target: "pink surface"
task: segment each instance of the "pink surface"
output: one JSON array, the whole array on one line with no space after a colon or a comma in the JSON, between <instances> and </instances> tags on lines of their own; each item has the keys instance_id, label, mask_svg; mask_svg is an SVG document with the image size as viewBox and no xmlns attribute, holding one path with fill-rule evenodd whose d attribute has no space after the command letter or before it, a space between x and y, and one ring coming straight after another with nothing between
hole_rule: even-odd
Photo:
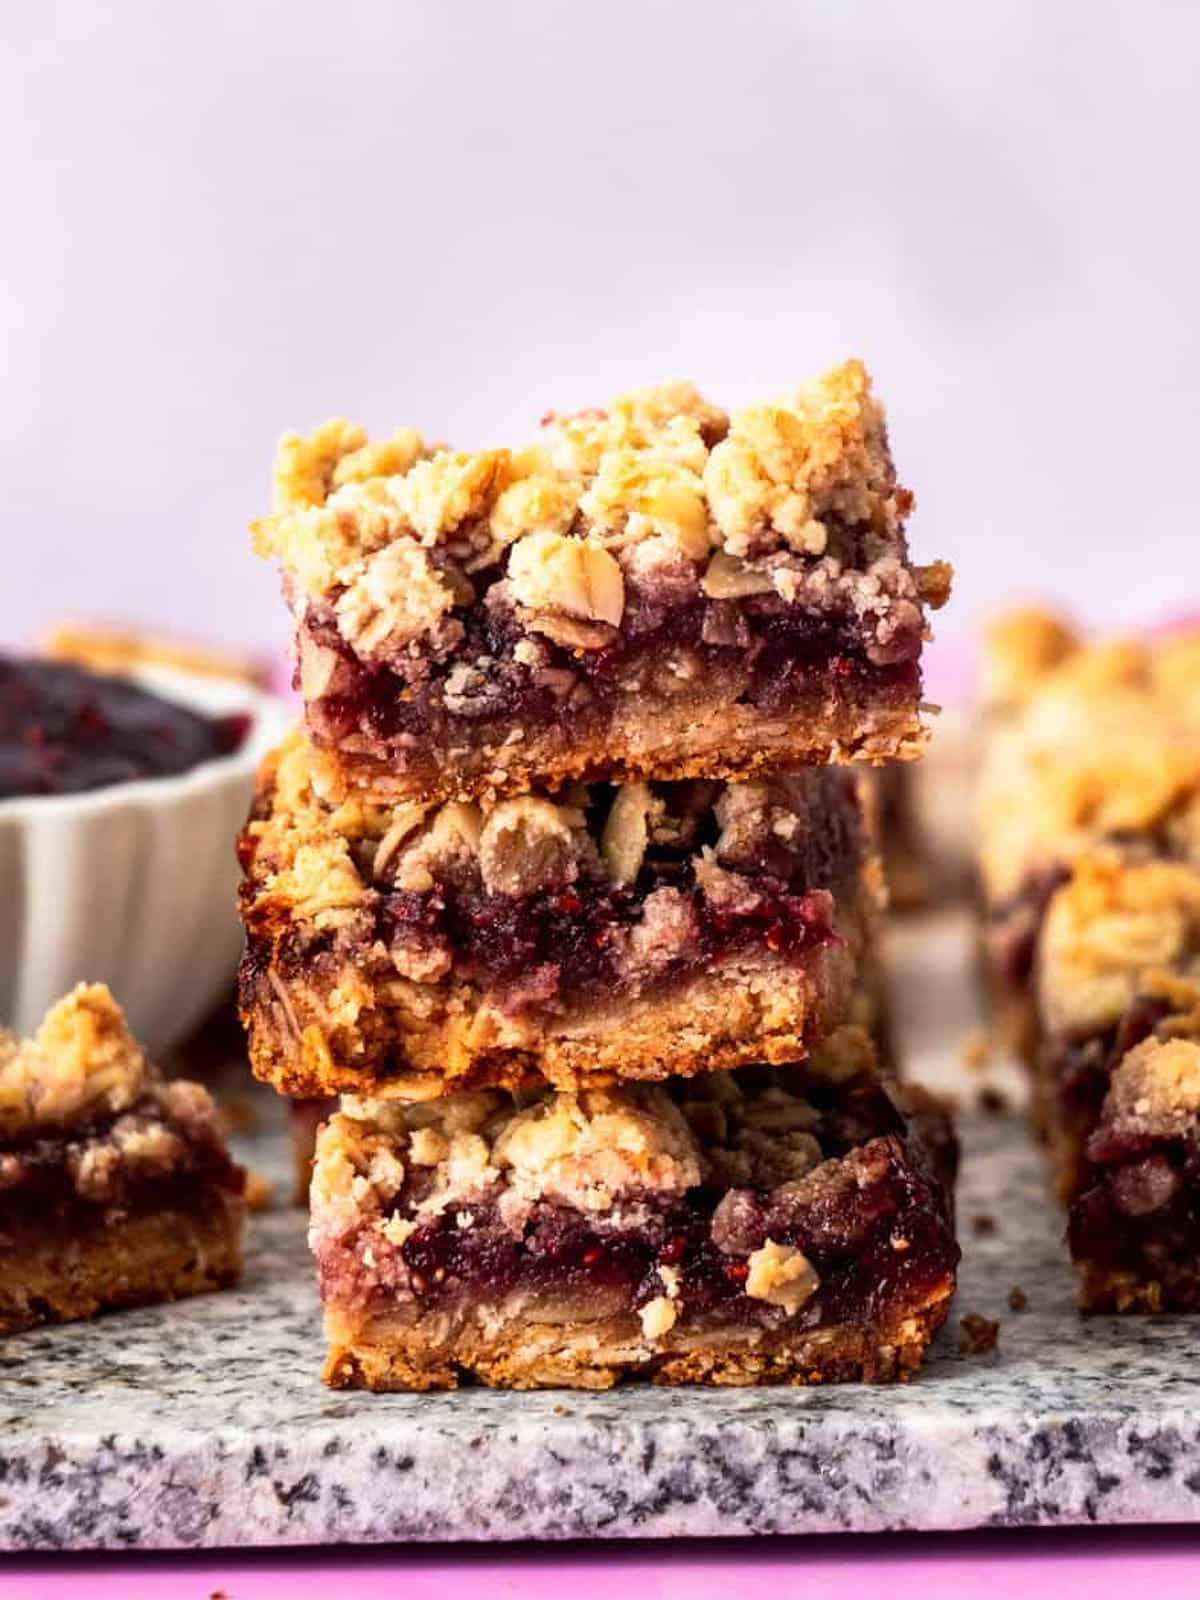
<instances>
[{"instance_id":1,"label":"pink surface","mask_svg":"<svg viewBox=\"0 0 1200 1600\"><path fill-rule=\"evenodd\" d=\"M961 639L936 637L924 652L922 660L924 691L927 699L938 705L951 707L965 705L973 695L975 671L974 648Z\"/></svg>"},{"instance_id":2,"label":"pink surface","mask_svg":"<svg viewBox=\"0 0 1200 1600\"><path fill-rule=\"evenodd\" d=\"M21 1600L137 1600L168 1594L175 1600L304 1600L307 1596L402 1594L405 1600L478 1600L480 1594L538 1600L587 1600L594 1596L634 1600L783 1600L802 1592L805 1600L844 1600L880 1586L880 1600L963 1600L972 1596L1089 1600L1153 1590L1154 1600L1194 1600L1200 1589L1200 1530L1085 1530L1062 1532L1019 1531L960 1536L612 1544L533 1548L528 1546L333 1554L308 1552L250 1557L135 1557L7 1562L0 1567L0 1595Z\"/></svg>"}]
</instances>

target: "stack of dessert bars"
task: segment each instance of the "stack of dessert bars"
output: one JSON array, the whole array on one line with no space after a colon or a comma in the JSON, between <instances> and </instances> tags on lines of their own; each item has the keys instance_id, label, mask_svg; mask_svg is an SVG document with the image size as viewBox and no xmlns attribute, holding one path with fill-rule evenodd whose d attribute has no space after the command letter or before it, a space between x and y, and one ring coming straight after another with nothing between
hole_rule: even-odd
<instances>
[{"instance_id":1,"label":"stack of dessert bars","mask_svg":"<svg viewBox=\"0 0 1200 1600\"><path fill-rule=\"evenodd\" d=\"M1068 1239L1084 1311L1200 1310L1200 629L1181 630L1149 640L1082 641L1059 617L1022 611L1002 619L991 631L984 659L989 728L981 791L981 859L985 963L1001 1028L1032 1069L1036 1120L1047 1142L1060 1196L1069 1209Z\"/></svg>"},{"instance_id":2,"label":"stack of dessert bars","mask_svg":"<svg viewBox=\"0 0 1200 1600\"><path fill-rule=\"evenodd\" d=\"M879 876L851 763L917 756L922 745L920 656L928 611L947 597L949 570L910 564L903 525L912 499L896 482L880 408L861 364L851 361L786 401L726 416L682 383L627 395L605 408L543 418L543 442L525 450L448 451L405 431L375 443L343 421L281 444L272 513L255 527L260 551L279 559L292 617L304 726L267 761L244 839L242 1011L255 1073L290 1097L320 1103L309 1222L327 1323L327 1382L378 1389L451 1388L466 1374L496 1385L606 1387L625 1375L717 1383L905 1378L947 1313L958 1257L951 1219L953 1140L938 1108L896 1087L878 1065L874 958Z\"/></svg>"}]
</instances>

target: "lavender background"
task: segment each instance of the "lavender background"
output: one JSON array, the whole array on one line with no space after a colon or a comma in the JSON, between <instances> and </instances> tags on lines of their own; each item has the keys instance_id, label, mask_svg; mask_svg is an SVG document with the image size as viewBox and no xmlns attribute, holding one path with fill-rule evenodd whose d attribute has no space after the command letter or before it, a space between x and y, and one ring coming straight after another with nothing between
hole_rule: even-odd
<instances>
[{"instance_id":1,"label":"lavender background","mask_svg":"<svg viewBox=\"0 0 1200 1600\"><path fill-rule=\"evenodd\" d=\"M849 351L863 354L878 372L903 473L919 492L915 548L956 560L962 579L943 636L965 635L988 605L1017 591L1060 595L1098 619L1138 621L1187 604L1192 577L1200 244L1195 201L1197 11L1175 5L786 3L782 0L459 3L83 3L4 7L0 25L0 137L5 173L0 278L3 639L21 638L62 613L110 613L233 640L279 643L284 621L272 574L249 555L245 522L264 506L275 435L341 411L379 428L406 421L467 446L524 437L546 406L587 404L631 383L689 374L727 404L778 390Z\"/></svg>"}]
</instances>

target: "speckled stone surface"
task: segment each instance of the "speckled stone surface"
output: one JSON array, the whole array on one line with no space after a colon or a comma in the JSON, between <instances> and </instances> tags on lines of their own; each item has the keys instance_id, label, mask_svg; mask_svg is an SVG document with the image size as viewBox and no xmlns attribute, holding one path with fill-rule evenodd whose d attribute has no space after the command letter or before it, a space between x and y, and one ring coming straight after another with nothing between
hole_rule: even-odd
<instances>
[{"instance_id":1,"label":"speckled stone surface","mask_svg":"<svg viewBox=\"0 0 1200 1600\"><path fill-rule=\"evenodd\" d=\"M957 1306L922 1376L909 1387L707 1391L630 1388L602 1395L462 1393L416 1397L331 1393L319 1384L320 1326L299 1213L278 1209L252 1219L248 1272L239 1291L11 1339L0 1344L0 1547L21 1549L150 1548L375 1541L664 1536L1200 1520L1200 1372L1195 1319L1079 1319L1072 1308L1073 1282L1038 1153L1018 1116L964 1118L966 1156L960 1204L965 1260ZM962 970L962 924L906 931L896 950L909 1051L924 1078L976 1094L957 1064L959 1039L972 1014ZM999 1348L984 1357L957 1354L957 1317L970 1310L1001 1319ZM267 1132L243 1153L283 1175L281 1140ZM1029 1309L1009 1311L1008 1292L1020 1285ZM978 1233L974 1218L994 1217L995 1231Z\"/></svg>"}]
</instances>

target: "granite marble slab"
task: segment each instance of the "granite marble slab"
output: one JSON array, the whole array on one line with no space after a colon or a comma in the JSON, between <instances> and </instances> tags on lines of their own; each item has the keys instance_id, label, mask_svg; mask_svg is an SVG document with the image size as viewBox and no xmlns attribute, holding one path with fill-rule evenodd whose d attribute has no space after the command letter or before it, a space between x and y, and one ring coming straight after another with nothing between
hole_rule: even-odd
<instances>
[{"instance_id":1,"label":"granite marble slab","mask_svg":"<svg viewBox=\"0 0 1200 1600\"><path fill-rule=\"evenodd\" d=\"M966 1111L960 1213L965 1256L957 1305L922 1375L909 1386L782 1390L621 1389L606 1394L462 1392L424 1397L333 1393L320 1385L320 1320L300 1213L281 1205L251 1219L247 1273L239 1289L184 1303L11 1338L0 1344L0 1548L50 1550L824 1532L1200 1520L1200 1327L1190 1318L1078 1318L1059 1212L1050 1197L1040 1156L1020 1115ZM894 952L907 1050L920 1076L975 1102L979 1080L960 1067L960 1041L973 1016L962 921L944 918L902 931ZM283 1137L274 1119L242 1143L242 1155L286 1185ZM958 1317L973 1311L1001 1321L998 1348L983 1356L958 1353ZM1009 1309L1011 1288L1023 1289L1028 1309Z\"/></svg>"}]
</instances>

